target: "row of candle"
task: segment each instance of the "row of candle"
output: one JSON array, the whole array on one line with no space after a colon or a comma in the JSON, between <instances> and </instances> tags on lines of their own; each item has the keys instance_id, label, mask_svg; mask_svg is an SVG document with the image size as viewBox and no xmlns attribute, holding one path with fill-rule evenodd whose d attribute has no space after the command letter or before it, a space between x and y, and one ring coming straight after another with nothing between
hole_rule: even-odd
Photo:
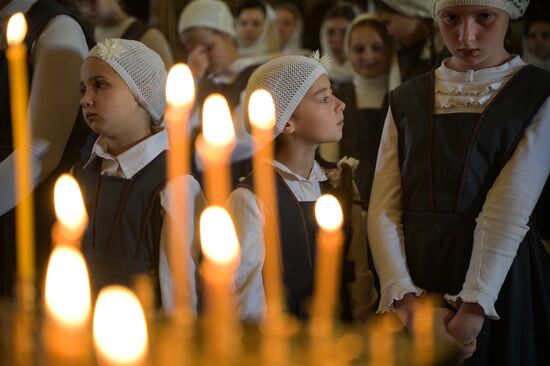
<instances>
[{"instance_id":1,"label":"row of candle","mask_svg":"<svg viewBox=\"0 0 550 366\"><path fill-rule=\"evenodd\" d=\"M230 289L235 269L238 264L238 243L229 215L222 207L230 192L229 157L234 144L234 132L229 110L223 96L213 95L206 100L203 113L203 135L198 140L197 150L205 164L205 192L210 205L201 216L201 234L205 260L202 268L205 282L206 318L213 328L207 332L212 335L221 334L220 327L226 326L226 338L212 345L223 344L234 334L238 333ZM63 177L56 192L56 202L80 202L77 206L56 204L59 222L52 231L55 248L50 259L47 276L45 301L48 316L44 328L54 353L77 355L80 347L69 346L85 335L90 311L89 285L85 263L77 247L86 225L85 210L67 177ZM23 41L26 27L23 14L15 14L8 24L8 52L14 137L14 146L19 151L17 163L17 192L20 203L17 217L18 281L28 286L34 282L32 202L26 193L31 191L29 124L27 118L26 50ZM259 198L270 211L266 215L265 235L266 247L265 279L268 314L267 319L281 319L284 306L278 236L274 172L272 166L263 162L274 158L271 135L274 122L274 109L272 99L266 91L259 91L251 97L250 115L258 153L254 156L255 180ZM321 296L314 301L313 314L314 324L331 322L334 310L340 261L342 215L336 199L323 197L318 203L317 213L321 217L334 215L332 219L320 218L319 260L316 293ZM188 68L180 63L170 71L167 84L167 108L165 117L171 148L168 154L167 174L169 180L189 173L189 136L187 122L194 100L193 78ZM126 289L108 288L101 292L97 301L94 317L94 335L103 355L116 364L127 347L119 342L129 337L115 334L114 330L127 326L114 326L115 322L126 320L134 326L144 323L141 307L132 305L132 295ZM169 255L174 284L174 322L190 319L188 280L186 276L185 245L176 228L184 227L186 221L186 193L183 185L176 185L171 192L170 205ZM146 332L132 327L131 338L140 344L147 344ZM124 303L123 312L108 320L100 320L105 313L113 315L115 303ZM23 291L19 301L20 306L31 304L33 296ZM133 357L136 362L144 358L143 353ZM209 237L212 232L220 236Z\"/></svg>"}]
</instances>

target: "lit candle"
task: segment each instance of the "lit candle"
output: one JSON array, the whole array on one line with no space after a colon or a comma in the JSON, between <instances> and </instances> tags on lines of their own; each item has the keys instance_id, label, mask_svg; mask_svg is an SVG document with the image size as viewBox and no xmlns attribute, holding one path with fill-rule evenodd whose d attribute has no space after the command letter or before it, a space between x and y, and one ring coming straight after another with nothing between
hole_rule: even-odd
<instances>
[{"instance_id":1,"label":"lit candle","mask_svg":"<svg viewBox=\"0 0 550 366\"><path fill-rule=\"evenodd\" d=\"M166 86L167 106L165 113L165 120L170 143L170 149L167 156L167 174L168 182L172 182L178 177L189 174L190 149L188 120L194 99L194 85L192 75L187 65L179 63L172 67L169 73ZM191 312L189 305L189 294L190 288L188 283L187 272L188 265L185 253L190 249L185 246L185 240L188 222L187 205L187 192L184 184L174 184L170 190L169 209L170 214L169 227L169 243L168 248L170 267L173 279L173 292L174 308L173 319L178 322L189 319Z\"/></svg>"},{"instance_id":2,"label":"lit candle","mask_svg":"<svg viewBox=\"0 0 550 366\"><path fill-rule=\"evenodd\" d=\"M223 206L230 193L231 187L231 179L229 165L230 155L235 143L235 134L229 108L225 99L221 94L212 94L206 100L203 107L203 112L202 135L197 138L197 151L204 165L204 171L205 193L208 203L211 205Z\"/></svg>"},{"instance_id":3,"label":"lit candle","mask_svg":"<svg viewBox=\"0 0 550 366\"><path fill-rule=\"evenodd\" d=\"M119 285L112 285L106 287L99 293L94 313L93 324L93 336L99 363L105 366L130 366L145 365L148 353L148 335L144 313L138 299L130 289Z\"/></svg>"},{"instance_id":4,"label":"lit candle","mask_svg":"<svg viewBox=\"0 0 550 366\"><path fill-rule=\"evenodd\" d=\"M276 193L276 176L271 162L274 156L273 139L273 130L275 123L275 110L271 95L266 90L257 90L251 95L248 107L248 113L252 128L252 134L256 145L253 160L254 183L256 195L263 204L265 220L264 233L264 239L266 251L266 256L263 271L263 281L266 295L267 309L267 321L278 319L283 315L283 291L281 279L281 272L278 221L278 209Z\"/></svg>"},{"instance_id":5,"label":"lit candle","mask_svg":"<svg viewBox=\"0 0 550 366\"><path fill-rule=\"evenodd\" d=\"M341 229L343 221L343 216L341 208L338 201L334 196L328 195L323 195L317 201L315 207L315 213L319 228L317 239L317 254L314 285L314 296L312 305L311 330L315 336L328 336L332 330L334 314L337 303L341 273L343 235Z\"/></svg>"},{"instance_id":6,"label":"lit candle","mask_svg":"<svg viewBox=\"0 0 550 366\"><path fill-rule=\"evenodd\" d=\"M45 298L46 318L43 330L43 338L48 354L49 364L60 364L67 361L73 364L85 364L90 344L89 332L90 302L90 287L87 269L85 261L79 250L73 247L64 245L59 245L54 248L49 261L46 278L45 291Z\"/></svg>"},{"instance_id":7,"label":"lit candle","mask_svg":"<svg viewBox=\"0 0 550 366\"><path fill-rule=\"evenodd\" d=\"M209 206L203 212L200 219L200 230L202 250L205 256L202 267L202 276L204 284L205 306L205 328L206 349L205 353L215 358L221 358L235 354L238 350L240 336L231 287L234 279L234 273L238 264L239 246L235 230L229 214L224 208L217 206Z\"/></svg>"},{"instance_id":8,"label":"lit candle","mask_svg":"<svg viewBox=\"0 0 550 366\"><path fill-rule=\"evenodd\" d=\"M57 222L52 230L52 242L56 245L70 245L80 247L81 240L88 223L88 219L87 214L80 189L77 182L71 175L63 174L57 180L54 189L54 204L57 220Z\"/></svg>"},{"instance_id":9,"label":"lit candle","mask_svg":"<svg viewBox=\"0 0 550 366\"><path fill-rule=\"evenodd\" d=\"M31 177L32 177L30 161L30 127L27 121L28 87L26 60L26 46L23 42L27 28L26 22L22 13L17 13L9 19L7 31L8 48L6 54L8 62L10 93L10 101L14 149L18 152L15 156L16 172L16 192L18 204L16 211L17 264L18 272L18 288L20 304L25 307L32 307L34 298L33 282L34 278L34 225L32 196L28 193L32 191Z\"/></svg>"}]
</instances>

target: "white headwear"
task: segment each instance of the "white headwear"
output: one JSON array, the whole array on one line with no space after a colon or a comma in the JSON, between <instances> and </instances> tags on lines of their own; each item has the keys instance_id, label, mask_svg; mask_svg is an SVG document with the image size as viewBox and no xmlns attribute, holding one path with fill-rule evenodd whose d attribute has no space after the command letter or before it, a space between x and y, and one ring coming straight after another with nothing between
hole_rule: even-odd
<instances>
[{"instance_id":1,"label":"white headwear","mask_svg":"<svg viewBox=\"0 0 550 366\"><path fill-rule=\"evenodd\" d=\"M243 45L237 37L239 45L239 52L244 56L251 56L251 57L267 55L279 51L280 47L280 41L276 27L276 15L272 6L264 2L263 4L265 9L265 22L261 33L257 40L250 45L246 46Z\"/></svg>"},{"instance_id":2,"label":"white headwear","mask_svg":"<svg viewBox=\"0 0 550 366\"><path fill-rule=\"evenodd\" d=\"M179 18L178 25L178 33L180 34L189 28L200 27L208 28L228 34L235 38L234 19L230 10L227 4L218 0L194 0L187 5L182 12Z\"/></svg>"},{"instance_id":3,"label":"white headwear","mask_svg":"<svg viewBox=\"0 0 550 366\"><path fill-rule=\"evenodd\" d=\"M291 55L279 57L267 62L256 69L249 79L245 94L245 106L247 106L251 96L254 91L260 89L264 89L270 93L274 101L276 123L273 134L273 139L281 133L292 115L308 91L321 75L327 74L328 60L324 58L320 60L318 50L312 57L308 57L297 55Z\"/></svg>"},{"instance_id":4,"label":"white headwear","mask_svg":"<svg viewBox=\"0 0 550 366\"><path fill-rule=\"evenodd\" d=\"M165 91L167 74L165 69L165 65L160 56L142 43L138 41L122 39L108 39L103 42L98 44L91 49L87 57L95 57L100 59L110 66L124 81L138 102L150 115L154 123L159 123L162 119L166 103Z\"/></svg>"},{"instance_id":5,"label":"white headwear","mask_svg":"<svg viewBox=\"0 0 550 366\"><path fill-rule=\"evenodd\" d=\"M439 11L445 8L455 6L469 6L474 5L491 7L499 9L507 13L511 19L516 19L522 16L529 4L530 0L435 0L433 6L433 17L435 17Z\"/></svg>"},{"instance_id":6,"label":"white headwear","mask_svg":"<svg viewBox=\"0 0 550 366\"><path fill-rule=\"evenodd\" d=\"M434 0L382 0L386 5L397 11L402 14L410 17L423 18L431 18L431 12L432 4Z\"/></svg>"}]
</instances>

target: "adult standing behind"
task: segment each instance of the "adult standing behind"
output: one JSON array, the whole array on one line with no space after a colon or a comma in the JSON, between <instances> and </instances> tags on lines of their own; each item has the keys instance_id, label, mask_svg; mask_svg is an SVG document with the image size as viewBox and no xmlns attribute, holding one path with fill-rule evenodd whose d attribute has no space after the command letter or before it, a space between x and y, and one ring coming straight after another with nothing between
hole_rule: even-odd
<instances>
[{"instance_id":1,"label":"adult standing behind","mask_svg":"<svg viewBox=\"0 0 550 366\"><path fill-rule=\"evenodd\" d=\"M359 9L349 1L339 1L332 6L327 12L321 25L320 34L320 39L322 55L328 55L332 60L332 64L328 76L336 87L338 83L351 81L353 74L353 69L349 61L346 57L344 49L344 44L345 34L348 26L359 13Z\"/></svg>"},{"instance_id":2,"label":"adult standing behind","mask_svg":"<svg viewBox=\"0 0 550 366\"><path fill-rule=\"evenodd\" d=\"M277 32L281 41L281 53L287 55L292 54L305 55L310 53L312 51L302 48L302 34L304 26L302 12L296 3L288 1L286 1L275 5L276 21Z\"/></svg>"},{"instance_id":3,"label":"adult standing behind","mask_svg":"<svg viewBox=\"0 0 550 366\"><path fill-rule=\"evenodd\" d=\"M0 28L5 33L8 17L17 12L24 12L29 27L25 40L29 51L27 60L28 64L30 87L28 113L33 141L31 149L31 156L33 175L32 187L35 191L35 198L37 234L36 239L38 251L37 264L40 270L45 263L49 250L50 227L54 217L52 205L53 184L60 172L67 170L80 158L80 149L89 130L82 121L76 123L79 112L78 76L81 64L88 51L88 45L83 31L79 23L58 3L52 0L23 0L11 1L1 0L0 5ZM0 53L0 143L0 296L12 295L15 269L15 242L14 207L19 203L15 201L15 169L12 136L9 88L7 68L5 36L1 36Z\"/></svg>"},{"instance_id":4,"label":"adult standing behind","mask_svg":"<svg viewBox=\"0 0 550 366\"><path fill-rule=\"evenodd\" d=\"M240 53L245 56L255 57L260 63L274 56L280 49L280 41L277 33L275 12L271 6L265 2L260 0L246 0L239 4L236 13L236 18L235 29Z\"/></svg>"},{"instance_id":5,"label":"adult standing behind","mask_svg":"<svg viewBox=\"0 0 550 366\"><path fill-rule=\"evenodd\" d=\"M529 2L517 0L436 0L433 12L445 43L452 55L434 72L426 73L403 84L391 93L389 110L383 132L369 208L368 232L374 260L381 280L381 299L378 312L396 310L408 327L414 322L416 298L426 292L441 295L453 310L437 308L435 321L440 338L453 341L461 350L463 359L472 356L471 365L547 365L550 361L550 261L544 251L532 214L550 171L550 74L506 52L505 39L510 20L521 17Z\"/></svg>"},{"instance_id":6,"label":"adult standing behind","mask_svg":"<svg viewBox=\"0 0 550 366\"><path fill-rule=\"evenodd\" d=\"M395 54L394 42L390 36L384 23L373 14L367 13L356 17L348 28L345 40L346 55L352 66L354 72L352 81L339 84L335 89L334 94L345 103L343 135L339 145L339 157L349 156L359 160L359 165L355 173L355 178L362 200L368 202L375 168L379 144L388 104L387 97L389 91L400 84L400 77Z\"/></svg>"},{"instance_id":7,"label":"adult standing behind","mask_svg":"<svg viewBox=\"0 0 550 366\"><path fill-rule=\"evenodd\" d=\"M94 38L96 42L102 42L106 39L113 38L118 38L136 40L141 42L161 56L167 70L173 65L174 61L171 49L165 37L161 31L134 17L125 12L123 7L118 0L77 0L78 7L82 17L94 27Z\"/></svg>"},{"instance_id":8,"label":"adult standing behind","mask_svg":"<svg viewBox=\"0 0 550 366\"><path fill-rule=\"evenodd\" d=\"M523 46L523 54L522 56L525 62L535 65L544 69L550 72L550 15L545 17L541 16L532 18L528 20L525 26L525 30Z\"/></svg>"},{"instance_id":9,"label":"adult standing behind","mask_svg":"<svg viewBox=\"0 0 550 366\"><path fill-rule=\"evenodd\" d=\"M397 43L397 53L401 72L402 80L405 81L439 66L443 58L449 56L445 51L441 52L436 45L432 18L431 13L431 6L434 0L375 0L376 12L387 24L389 33L392 35Z\"/></svg>"}]
</instances>

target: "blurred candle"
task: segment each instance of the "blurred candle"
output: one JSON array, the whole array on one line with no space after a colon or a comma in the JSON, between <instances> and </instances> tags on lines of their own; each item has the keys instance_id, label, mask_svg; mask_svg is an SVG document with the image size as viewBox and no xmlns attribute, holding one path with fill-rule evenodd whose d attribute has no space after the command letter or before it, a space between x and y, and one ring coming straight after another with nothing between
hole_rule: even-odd
<instances>
[{"instance_id":1,"label":"blurred candle","mask_svg":"<svg viewBox=\"0 0 550 366\"><path fill-rule=\"evenodd\" d=\"M72 175L64 174L57 179L54 189L54 204L57 220L52 231L52 237L54 245L72 245L76 247L80 247L81 239L84 233L88 223L88 219L81 192L78 184Z\"/></svg>"},{"instance_id":2,"label":"blurred candle","mask_svg":"<svg viewBox=\"0 0 550 366\"><path fill-rule=\"evenodd\" d=\"M49 261L46 278L45 295L46 318L43 330L43 338L48 354L48 362L53 365L59 365L65 363L79 365L85 363L91 343L89 335L90 299L90 287L87 269L85 261L79 250L73 247L64 245L59 245L54 248Z\"/></svg>"},{"instance_id":3,"label":"blurred candle","mask_svg":"<svg viewBox=\"0 0 550 366\"><path fill-rule=\"evenodd\" d=\"M311 330L315 336L328 336L332 330L333 320L339 294L339 287L341 275L342 252L343 236L341 228L343 223L343 214L338 200L333 195L323 195L317 201L315 207L315 213L319 228L317 239L317 255L314 282L314 295L312 307Z\"/></svg>"},{"instance_id":4,"label":"blurred candle","mask_svg":"<svg viewBox=\"0 0 550 366\"><path fill-rule=\"evenodd\" d=\"M278 211L276 192L276 174L271 163L274 157L273 138L273 131L275 123L275 109L271 95L266 90L256 90L250 97L248 108L248 112L255 144L253 159L254 184L256 195L262 203L265 217L264 236L266 255L263 272L263 279L266 296L267 308L267 320L280 319L283 313L284 304L283 299L282 277L280 258Z\"/></svg>"},{"instance_id":5,"label":"blurred candle","mask_svg":"<svg viewBox=\"0 0 550 366\"><path fill-rule=\"evenodd\" d=\"M93 336L99 363L105 366L117 366L121 365L128 366L145 365L148 352L148 334L144 314L138 299L130 289L119 285L112 285L105 288L99 293L94 313L93 326Z\"/></svg>"},{"instance_id":6,"label":"blurred candle","mask_svg":"<svg viewBox=\"0 0 550 366\"><path fill-rule=\"evenodd\" d=\"M205 301L205 337L207 345L206 354L211 354L215 357L223 357L233 354L239 349L238 345L240 336L235 306L232 294L232 286L234 279L234 274L238 264L239 246L235 230L231 218L224 208L217 206L209 206L203 212L200 219L200 230L202 250L205 256L202 267Z\"/></svg>"},{"instance_id":7,"label":"blurred candle","mask_svg":"<svg viewBox=\"0 0 550 366\"><path fill-rule=\"evenodd\" d=\"M224 97L220 94L212 94L206 100L203 107L202 135L197 140L197 151L204 166L204 179L205 193L207 200L210 205L223 206L231 191L231 175L229 167L230 161L230 155L235 143L235 133L228 105Z\"/></svg>"},{"instance_id":8,"label":"blurred candle","mask_svg":"<svg viewBox=\"0 0 550 366\"><path fill-rule=\"evenodd\" d=\"M8 63L13 140L14 150L18 152L15 154L16 174L16 192L18 205L16 211L17 262L20 303L25 307L32 307L34 296L33 286L34 276L34 225L32 191L32 176L30 160L30 127L27 121L28 93L28 84L26 60L26 46L23 42L28 28L23 13L17 13L9 19L7 30L8 47L6 54Z\"/></svg>"},{"instance_id":9,"label":"blurred candle","mask_svg":"<svg viewBox=\"0 0 550 366\"><path fill-rule=\"evenodd\" d=\"M168 182L173 182L179 177L190 173L190 149L188 120L194 100L194 86L193 77L187 65L178 63L169 70L166 89L167 103L165 114L165 120L170 143L170 149L167 155L167 174ZM189 318L191 312L189 305L189 287L187 275L186 251L191 250L185 246L188 221L187 204L187 194L185 184L173 184L170 191L169 208L170 217L169 224L169 245L168 249L170 266L174 284L173 289L174 308L173 319L179 321Z\"/></svg>"},{"instance_id":10,"label":"blurred candle","mask_svg":"<svg viewBox=\"0 0 550 366\"><path fill-rule=\"evenodd\" d=\"M435 357L435 342L434 319L434 300L429 296L419 299L416 303L413 322L413 340L414 344L413 351L413 364L418 365L430 365L434 363Z\"/></svg>"}]
</instances>

